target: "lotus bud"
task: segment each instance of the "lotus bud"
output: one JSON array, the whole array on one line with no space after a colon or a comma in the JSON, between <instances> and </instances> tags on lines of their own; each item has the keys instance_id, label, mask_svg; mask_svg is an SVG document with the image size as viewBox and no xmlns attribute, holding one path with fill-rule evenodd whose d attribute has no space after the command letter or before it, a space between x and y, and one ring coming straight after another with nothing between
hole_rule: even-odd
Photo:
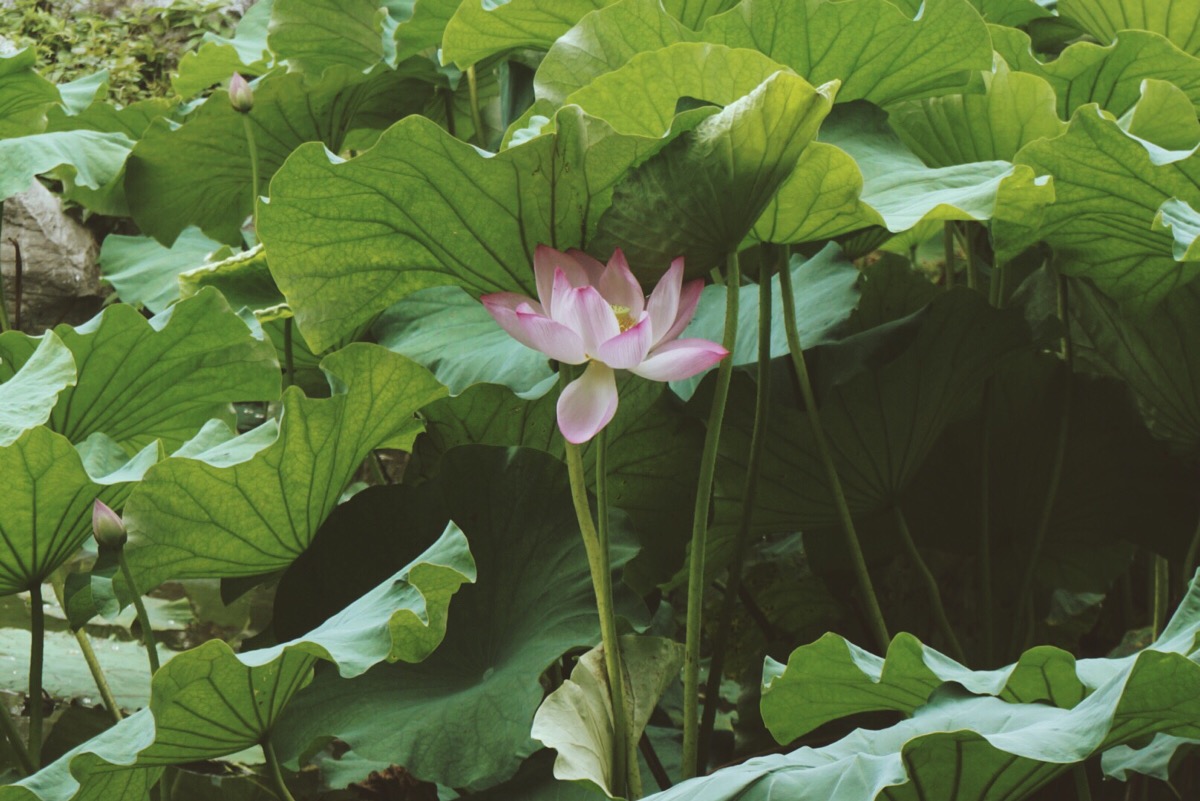
<instances>
[{"instance_id":1,"label":"lotus bud","mask_svg":"<svg viewBox=\"0 0 1200 801\"><path fill-rule=\"evenodd\" d=\"M127 541L127 534L125 526L120 516L100 500L96 499L93 505L92 523L94 536L99 546L103 549L121 549Z\"/></svg>"},{"instance_id":2,"label":"lotus bud","mask_svg":"<svg viewBox=\"0 0 1200 801\"><path fill-rule=\"evenodd\" d=\"M254 103L253 89L243 76L235 72L231 78L228 91L231 105L235 111L245 114L252 110Z\"/></svg>"}]
</instances>

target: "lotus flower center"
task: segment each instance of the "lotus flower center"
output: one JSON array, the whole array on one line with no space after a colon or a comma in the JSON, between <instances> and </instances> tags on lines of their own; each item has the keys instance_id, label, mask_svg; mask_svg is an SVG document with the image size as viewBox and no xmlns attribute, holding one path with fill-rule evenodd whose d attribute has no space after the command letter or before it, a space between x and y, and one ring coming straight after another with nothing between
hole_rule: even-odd
<instances>
[{"instance_id":1,"label":"lotus flower center","mask_svg":"<svg viewBox=\"0 0 1200 801\"><path fill-rule=\"evenodd\" d=\"M633 319L630 308L626 306L614 304L610 304L619 325L619 330L623 333L636 325L637 321Z\"/></svg>"}]
</instances>

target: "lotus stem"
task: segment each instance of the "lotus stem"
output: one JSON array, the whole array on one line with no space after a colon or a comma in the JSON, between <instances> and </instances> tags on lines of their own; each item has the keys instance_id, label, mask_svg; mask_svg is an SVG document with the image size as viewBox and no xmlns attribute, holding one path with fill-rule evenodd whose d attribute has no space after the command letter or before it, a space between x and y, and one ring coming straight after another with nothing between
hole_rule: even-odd
<instances>
[{"instance_id":1,"label":"lotus stem","mask_svg":"<svg viewBox=\"0 0 1200 801\"><path fill-rule=\"evenodd\" d=\"M966 657L946 613L936 578L921 555L912 536L905 516L900 506L896 504L893 508L893 514L897 529L906 552L924 584L935 618L937 626L953 657L962 664L966 664Z\"/></svg>"},{"instance_id":2,"label":"lotus stem","mask_svg":"<svg viewBox=\"0 0 1200 801\"><path fill-rule=\"evenodd\" d=\"M962 224L961 233L967 273L968 289L979 290L981 286L979 269L973 245L971 222L967 221Z\"/></svg>"},{"instance_id":3,"label":"lotus stem","mask_svg":"<svg viewBox=\"0 0 1200 801\"><path fill-rule=\"evenodd\" d=\"M772 288L770 259L765 257L759 275L759 302L756 404L745 481L743 487L741 515L720 612L717 631L714 641L705 692L705 700L700 729L699 764L708 764L712 735L719 699L723 667L737 599L740 593L746 552L749 546L758 479L765 444L770 402L770 357L772 314Z\"/></svg>"},{"instance_id":4,"label":"lotus stem","mask_svg":"<svg viewBox=\"0 0 1200 801\"><path fill-rule=\"evenodd\" d=\"M4 291L3 281L0 277L0 333L7 332L11 328L7 312L6 297ZM2 235L4 201L0 199L0 235ZM0 271L1 276L3 271Z\"/></svg>"},{"instance_id":5,"label":"lotus stem","mask_svg":"<svg viewBox=\"0 0 1200 801\"><path fill-rule=\"evenodd\" d=\"M614 719L614 738L612 759L613 795L619 797L625 794L629 748L627 740L628 726L625 713L623 676L612 591L610 562L607 551L602 547L601 535L593 519L587 494L587 484L581 450L577 445L564 441L573 504L583 539L596 598ZM598 505L602 510L607 490L598 491ZM604 443L601 438L596 444L598 451L603 450ZM598 473L596 485L606 484ZM603 526L606 516L602 513L598 516ZM602 457L598 457L598 467L604 466Z\"/></svg>"},{"instance_id":6,"label":"lotus stem","mask_svg":"<svg viewBox=\"0 0 1200 801\"><path fill-rule=\"evenodd\" d=\"M870 627L880 653L886 653L890 639L885 620L874 589L853 520L824 430L799 336L790 271L785 267L780 274L785 327L788 344L813 436L831 492L859 588L863 598Z\"/></svg>"},{"instance_id":7,"label":"lotus stem","mask_svg":"<svg viewBox=\"0 0 1200 801\"><path fill-rule=\"evenodd\" d=\"M1183 568L1183 580L1185 593L1190 586L1196 569L1197 554L1200 549L1200 520L1198 520L1196 528L1186 553Z\"/></svg>"},{"instance_id":8,"label":"lotus stem","mask_svg":"<svg viewBox=\"0 0 1200 801\"><path fill-rule=\"evenodd\" d=\"M250 159L252 186L252 216L256 241L258 238L258 208L259 186L259 163L255 137L248 113L242 113L241 116Z\"/></svg>"},{"instance_id":9,"label":"lotus stem","mask_svg":"<svg viewBox=\"0 0 1200 801\"><path fill-rule=\"evenodd\" d=\"M147 651L151 675L156 674L161 666L157 652L156 641L147 611L127 559L123 546L118 551L118 556L121 572L133 595L133 601L142 633L142 637Z\"/></svg>"},{"instance_id":10,"label":"lotus stem","mask_svg":"<svg viewBox=\"0 0 1200 801\"><path fill-rule=\"evenodd\" d=\"M1073 770L1074 780L1076 791L1078 801L1092 801L1092 796L1090 788L1090 784L1087 776L1085 763L1077 763Z\"/></svg>"},{"instance_id":11,"label":"lotus stem","mask_svg":"<svg viewBox=\"0 0 1200 801\"><path fill-rule=\"evenodd\" d=\"M284 318L284 354L285 358L284 389L294 385L294 357L293 334L293 317Z\"/></svg>"},{"instance_id":12,"label":"lotus stem","mask_svg":"<svg viewBox=\"0 0 1200 801\"><path fill-rule=\"evenodd\" d=\"M261 744L271 777L278 795L284 801L295 801L284 779L280 763L272 742L269 737Z\"/></svg>"},{"instance_id":13,"label":"lotus stem","mask_svg":"<svg viewBox=\"0 0 1200 801\"><path fill-rule=\"evenodd\" d=\"M45 614L41 596L41 587L40 582L30 587L31 615L31 643L27 701L29 709L29 719L28 756L34 769L40 768L40 754L43 738L43 707L42 703L44 659Z\"/></svg>"},{"instance_id":14,"label":"lotus stem","mask_svg":"<svg viewBox=\"0 0 1200 801\"><path fill-rule=\"evenodd\" d=\"M684 688L683 705L684 719L681 772L684 780L697 775L699 750L699 672L702 613L705 582L705 564L709 510L720 436L732 374L738 322L738 306L740 286L740 267L736 250L728 256L726 275L726 303L723 347L731 354L720 363L702 454L694 509L689 571L683 684Z\"/></svg>"},{"instance_id":15,"label":"lotus stem","mask_svg":"<svg viewBox=\"0 0 1200 801\"><path fill-rule=\"evenodd\" d=\"M979 550L979 572L983 646L982 655L984 664L991 665L994 644L995 623L993 605L990 511L991 505L991 430L990 423L995 391L991 377L984 384L983 416L981 435L980 531Z\"/></svg>"},{"instance_id":16,"label":"lotus stem","mask_svg":"<svg viewBox=\"0 0 1200 801\"><path fill-rule=\"evenodd\" d=\"M32 760L28 749L8 709L6 704L0 703L0 726L16 757L24 774L29 775L35 773L37 769Z\"/></svg>"},{"instance_id":17,"label":"lotus stem","mask_svg":"<svg viewBox=\"0 0 1200 801\"><path fill-rule=\"evenodd\" d=\"M1169 561L1161 555L1155 555L1153 567L1154 579L1153 587L1154 593L1154 599L1152 628L1154 640L1160 636L1165 626L1168 616L1170 589Z\"/></svg>"},{"instance_id":18,"label":"lotus stem","mask_svg":"<svg viewBox=\"0 0 1200 801\"><path fill-rule=\"evenodd\" d=\"M480 106L476 70L473 64L466 71L472 120L475 131L475 140L477 145L482 148L486 148L481 110Z\"/></svg>"},{"instance_id":19,"label":"lotus stem","mask_svg":"<svg viewBox=\"0 0 1200 801\"><path fill-rule=\"evenodd\" d=\"M72 630L106 709L116 723L123 719L123 715L103 671L86 631L82 628ZM57 581L52 580L51 584L60 607L65 613L66 607L65 597L62 585Z\"/></svg>"},{"instance_id":20,"label":"lotus stem","mask_svg":"<svg viewBox=\"0 0 1200 801\"><path fill-rule=\"evenodd\" d=\"M1064 467L1066 451L1070 432L1071 410L1073 399L1073 351L1067 314L1069 301L1068 286L1064 277L1055 272L1057 287L1057 310L1059 318L1064 324L1064 333L1061 346L1063 385L1059 431L1046 493L1025 572L1019 587L1012 640L1012 649L1018 653L1023 649L1022 627L1024 623L1027 602L1032 615L1032 601L1028 597L1032 590L1033 578L1051 522Z\"/></svg>"},{"instance_id":21,"label":"lotus stem","mask_svg":"<svg viewBox=\"0 0 1200 801\"><path fill-rule=\"evenodd\" d=\"M956 282L955 269L955 258L954 227L952 222L948 221L944 223L943 232L944 257L945 261L944 284L946 289L950 289L954 288Z\"/></svg>"}]
</instances>

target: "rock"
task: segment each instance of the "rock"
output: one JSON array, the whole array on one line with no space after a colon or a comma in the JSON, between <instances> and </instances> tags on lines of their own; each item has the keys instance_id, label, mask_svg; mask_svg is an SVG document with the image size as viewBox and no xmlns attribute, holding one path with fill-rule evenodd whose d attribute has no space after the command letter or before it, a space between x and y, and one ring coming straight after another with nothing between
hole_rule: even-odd
<instances>
[{"instance_id":1,"label":"rock","mask_svg":"<svg viewBox=\"0 0 1200 801\"><path fill-rule=\"evenodd\" d=\"M0 233L0 273L3 277L4 298L9 321L15 325L16 280L14 239L19 244L23 264L21 329L36 334L61 322L75 324L88 320L98 312L108 291L101 281L97 260L99 246L87 228L63 212L60 199L35 180L30 190L9 198L3 203L3 227Z\"/></svg>"}]
</instances>

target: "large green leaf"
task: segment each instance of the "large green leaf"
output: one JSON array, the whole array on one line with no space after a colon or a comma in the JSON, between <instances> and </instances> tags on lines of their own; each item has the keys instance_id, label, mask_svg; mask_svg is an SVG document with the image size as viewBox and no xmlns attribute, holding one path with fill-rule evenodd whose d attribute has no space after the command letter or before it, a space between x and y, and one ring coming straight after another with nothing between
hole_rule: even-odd
<instances>
[{"instance_id":1,"label":"large green leaf","mask_svg":"<svg viewBox=\"0 0 1200 801\"><path fill-rule=\"evenodd\" d=\"M0 507L0 594L11 594L39 586L53 571L66 562L91 534L92 501L97 498L116 506L127 491L125 483L137 480L158 457L159 448L151 446L110 475L90 475L81 456L68 440L40 425L27 431L10 444L0 448L0 476L5 488L5 501Z\"/></svg>"},{"instance_id":2,"label":"large green leaf","mask_svg":"<svg viewBox=\"0 0 1200 801\"><path fill-rule=\"evenodd\" d=\"M210 286L220 291L233 308L253 312L256 318L263 322L285 316L286 304L270 273L264 249L261 244L248 250L235 253L229 257L191 268L179 274L177 282L179 292L182 297L190 297Z\"/></svg>"},{"instance_id":3,"label":"large green leaf","mask_svg":"<svg viewBox=\"0 0 1200 801\"><path fill-rule=\"evenodd\" d=\"M272 400L279 396L279 380L274 351L269 343L256 339L219 294L210 290L175 306L148 321L131 306L115 304L81 327L59 326L54 331L70 351L78 367L78 380L73 389L61 395L48 422L51 428L78 443L99 432L131 451L159 438L172 449L196 433L213 416L233 420L230 404L235 401ZM38 340L15 331L0 335L0 375L30 359Z\"/></svg>"},{"instance_id":4,"label":"large green leaf","mask_svg":"<svg viewBox=\"0 0 1200 801\"><path fill-rule=\"evenodd\" d=\"M28 429L44 424L50 417L60 394L78 381L75 362L70 351L52 331L44 337L20 365L14 365L9 358L0 375L5 380L0 386L0 447L9 445Z\"/></svg>"},{"instance_id":5,"label":"large green leaf","mask_svg":"<svg viewBox=\"0 0 1200 801\"><path fill-rule=\"evenodd\" d=\"M604 206L603 194L641 153L661 146L661 141L614 136L608 126L573 110L557 114L557 129L491 156L461 142L427 119L413 116L393 126L370 151L346 162L335 161L317 144L300 148L273 181L271 202L262 206L259 223L275 278L295 312L299 328L312 348L323 350L407 294L432 286L456 284L473 293L507 290L534 294L532 251L540 242L562 249L583 244Z\"/></svg>"},{"instance_id":6,"label":"large green leaf","mask_svg":"<svg viewBox=\"0 0 1200 801\"><path fill-rule=\"evenodd\" d=\"M301 638L266 649L235 654L224 641L212 640L167 662L153 678L150 707L63 756L41 772L17 784L0 789L0 799L15 799L115 801L130 797L128 786L145 787L154 782L162 766L212 759L259 745L269 736L280 736L275 728L283 707L308 680L317 660L329 661L343 677L357 676L380 662L418 661L427 657L444 637L449 601L462 584L474 580L474 563L461 532L451 525L442 537L415 560Z\"/></svg>"},{"instance_id":7,"label":"large green leaf","mask_svg":"<svg viewBox=\"0 0 1200 801\"><path fill-rule=\"evenodd\" d=\"M420 426L413 413L446 392L430 374L416 364L376 346L357 343L331 355L322 362L335 396L327 399L309 399L294 387L284 393L281 422L242 436L258 445L252 456L227 454L237 441L173 457L146 476L125 508L130 530L140 541L130 547L129 558L141 583L150 588L169 578L253 576L286 567L305 549L366 455L375 447L409 447Z\"/></svg>"},{"instance_id":8,"label":"large green leaf","mask_svg":"<svg viewBox=\"0 0 1200 801\"><path fill-rule=\"evenodd\" d=\"M28 48L11 55L0 56L0 139L25 136L39 132L45 128L47 111L61 100L55 85L35 72L36 54L34 48Z\"/></svg>"},{"instance_id":9,"label":"large green leaf","mask_svg":"<svg viewBox=\"0 0 1200 801\"><path fill-rule=\"evenodd\" d=\"M467 0L460 3L446 26L442 43L442 61L464 69L492 55L525 47L546 49L586 14L614 0L505 0L485 3L480 0Z\"/></svg>"},{"instance_id":10,"label":"large green leaf","mask_svg":"<svg viewBox=\"0 0 1200 801\"><path fill-rule=\"evenodd\" d=\"M553 44L534 79L538 95L558 103L607 72L618 69L637 54L682 42L703 42L756 50L791 68L815 85L836 79L842 82L838 102L867 99L879 104L951 91L965 86L972 71L990 68L991 48L985 24L967 0L931 0L919 19L914 19L888 0L819 1L799 3L782 0L745 0L727 12L710 17L698 33L665 12L656 0L624 0L588 16ZM651 81L645 89L656 89Z\"/></svg>"},{"instance_id":11,"label":"large green leaf","mask_svg":"<svg viewBox=\"0 0 1200 801\"><path fill-rule=\"evenodd\" d=\"M984 92L951 95L897 104L888 108L889 122L907 146L929 166L936 167L1001 160L1011 161L1019 150L1031 141L1059 136L1067 129L1056 113L1057 98L1053 88L1042 78L1027 73L1011 72L1003 61L998 61L993 72L982 73Z\"/></svg>"},{"instance_id":12,"label":"large green leaf","mask_svg":"<svg viewBox=\"0 0 1200 801\"><path fill-rule=\"evenodd\" d=\"M466 535L478 567L478 583L459 592L450 610L455 622L438 652L419 666L379 666L348 682L322 670L289 708L276 732L281 750L295 756L320 737L337 736L361 757L403 764L417 777L456 787L481 788L509 778L536 747L529 734L531 720L544 695L538 677L569 648L593 644L599 639L594 596L562 463L543 453L476 447L453 450L442 462L441 477L424 489L438 499ZM325 563L335 570L356 557L348 543L405 535L388 525L358 533L349 541L344 532L334 547L325 549ZM633 553L621 544L625 522L614 515L613 566L620 567ZM408 510L398 505L381 519L402 527ZM404 488L388 488L398 500L405 498ZM376 714L382 707L391 711L386 717Z\"/></svg>"},{"instance_id":13,"label":"large green leaf","mask_svg":"<svg viewBox=\"0 0 1200 801\"><path fill-rule=\"evenodd\" d=\"M1142 81L1141 96L1137 104L1120 121L1123 128L1131 134L1167 150L1191 150L1200 144L1200 122L1197 118L1197 108L1181 89L1168 81L1151 78Z\"/></svg>"},{"instance_id":14,"label":"large green leaf","mask_svg":"<svg viewBox=\"0 0 1200 801\"><path fill-rule=\"evenodd\" d=\"M440 45L445 27L463 0L411 0L411 15L406 19L398 20L394 35L398 58L402 60L423 51Z\"/></svg>"},{"instance_id":15,"label":"large green leaf","mask_svg":"<svg viewBox=\"0 0 1200 801\"><path fill-rule=\"evenodd\" d=\"M161 312L179 298L178 275L203 263L220 245L192 227L181 233L172 247L167 248L151 237L111 234L104 239L99 258L104 280L112 286L123 302L136 306L141 306L155 313Z\"/></svg>"},{"instance_id":16,"label":"large green leaf","mask_svg":"<svg viewBox=\"0 0 1200 801\"><path fill-rule=\"evenodd\" d=\"M754 759L648 797L657 801L704 798L713 801L759 801L782 797L803 801L838 797L839 801L866 801L880 797L896 800L969 797L981 801L1024 798L1080 762L1117 745L1143 741L1146 736L1160 732L1193 738L1200 734L1194 718L1195 693L1200 690L1200 668L1186 656L1192 653L1198 617L1194 589L1156 647L1122 660L1092 660L1097 679L1095 692L1069 710L1040 704L1012 703L992 697L973 697L949 687L937 692L906 721L879 731L860 730L831 745ZM879 667L876 659L844 661L845 674L860 670L868 683ZM934 654L940 672L953 671L944 658ZM923 659L908 664L921 672ZM994 685L997 677L980 677Z\"/></svg>"},{"instance_id":17,"label":"large green leaf","mask_svg":"<svg viewBox=\"0 0 1200 801\"><path fill-rule=\"evenodd\" d=\"M502 384L523 398L536 398L546 393L557 379L545 355L522 345L501 329L479 301L458 287L446 286L422 290L406 297L385 311L372 327L373 336L380 344L425 366L456 396L476 383Z\"/></svg>"},{"instance_id":18,"label":"large green leaf","mask_svg":"<svg viewBox=\"0 0 1200 801\"><path fill-rule=\"evenodd\" d=\"M330 67L341 65L365 73L381 63L385 58L384 33L388 12L375 0L275 0L270 19L268 45L278 59L286 62L291 70L308 73L312 79L317 79Z\"/></svg>"},{"instance_id":19,"label":"large green leaf","mask_svg":"<svg viewBox=\"0 0 1200 801\"><path fill-rule=\"evenodd\" d=\"M28 189L35 176L57 170L60 175L70 178L73 184L96 190L107 187L117 179L134 143L123 134L81 130L53 132L0 140L0 200Z\"/></svg>"},{"instance_id":20,"label":"large green leaf","mask_svg":"<svg viewBox=\"0 0 1200 801\"><path fill-rule=\"evenodd\" d=\"M132 150L127 167L125 188L134 218L141 229L169 246L188 225L195 225L211 238L233 245L241 245L241 225L252 212L252 198L265 191L273 175L292 151L305 142L319 142L339 153L348 133L359 128L379 130L400 117L420 110L433 89L429 84L386 69L367 77L347 67L333 67L313 86L303 74L271 74L256 85L254 107L245 118L231 107L225 90L216 91L192 117L178 127L163 120L156 121ZM248 118L253 129L259 161L259 187L252 187L251 165L243 121Z\"/></svg>"},{"instance_id":21,"label":"large green leaf","mask_svg":"<svg viewBox=\"0 0 1200 801\"><path fill-rule=\"evenodd\" d=\"M1037 175L1033 169L1001 160L931 168L901 142L889 126L885 114L870 106L860 104L835 109L823 126L813 152L806 154L757 222L753 234L761 240L782 243L813 241L876 225L898 234L927 221L1008 219L1015 230L1023 231L1036 227L1041 218L1041 208L1054 199L1054 189L1049 179Z\"/></svg>"},{"instance_id":22,"label":"large green leaf","mask_svg":"<svg viewBox=\"0 0 1200 801\"><path fill-rule=\"evenodd\" d=\"M614 188L612 204L601 218L591 251L602 254L620 246L639 275L660 276L674 258L683 255L689 275L702 275L736 250L794 167L831 107L835 86L814 87L799 77L781 71L678 138L633 171ZM609 78L639 74L635 68L653 63L661 53L673 64L677 58L704 71L726 62L725 53L731 65L739 62L740 51L722 51L706 45L679 44L647 55L654 61L635 59L628 68L609 74L577 95L596 89Z\"/></svg>"},{"instance_id":23,"label":"large green leaf","mask_svg":"<svg viewBox=\"0 0 1200 801\"><path fill-rule=\"evenodd\" d=\"M1200 206L1200 156L1185 152L1169 153L1131 137L1093 106L1077 111L1064 137L1030 143L1015 160L1041 173L1054 175L1056 202L1046 208L1042 224L1032 236L1013 238L1018 244L1035 237L1051 244L1064 274L1090 277L1105 293L1132 308L1147 312L1173 289L1200 275L1200 265L1193 261L1177 262L1172 235L1152 228L1162 204L1174 198ZM1003 239L1005 221L1000 221L997 237Z\"/></svg>"},{"instance_id":24,"label":"large green leaf","mask_svg":"<svg viewBox=\"0 0 1200 801\"><path fill-rule=\"evenodd\" d=\"M1200 59L1186 53L1161 36L1143 31L1122 31L1111 45L1103 46L1088 42L1073 43L1052 61L1043 62L1033 52L1029 35L1011 28L990 26L994 47L1013 69L1038 75L1049 82L1057 95L1059 116L1066 120L1081 106L1094 102L1116 115L1121 115L1138 101L1143 79L1154 78L1170 81L1185 91L1195 104L1200 105Z\"/></svg>"},{"instance_id":25,"label":"large green leaf","mask_svg":"<svg viewBox=\"0 0 1200 801\"><path fill-rule=\"evenodd\" d=\"M1152 433L1171 442L1185 453L1200 454L1200 375L1190 367L1200 347L1200 279L1170 292L1153 315L1145 318L1133 318L1121 312L1116 304L1083 281L1073 280L1069 291L1072 328L1078 363L1088 370L1119 379L1128 385L1137 398L1144 418Z\"/></svg>"},{"instance_id":26,"label":"large green leaf","mask_svg":"<svg viewBox=\"0 0 1200 801\"><path fill-rule=\"evenodd\" d=\"M1058 11L1062 16L1075 22L1102 42L1111 42L1120 31L1141 30L1161 34L1185 51L1194 55L1200 55L1200 3L1195 0L1176 0L1166 3L1146 3L1139 0L1059 0Z\"/></svg>"}]
</instances>

